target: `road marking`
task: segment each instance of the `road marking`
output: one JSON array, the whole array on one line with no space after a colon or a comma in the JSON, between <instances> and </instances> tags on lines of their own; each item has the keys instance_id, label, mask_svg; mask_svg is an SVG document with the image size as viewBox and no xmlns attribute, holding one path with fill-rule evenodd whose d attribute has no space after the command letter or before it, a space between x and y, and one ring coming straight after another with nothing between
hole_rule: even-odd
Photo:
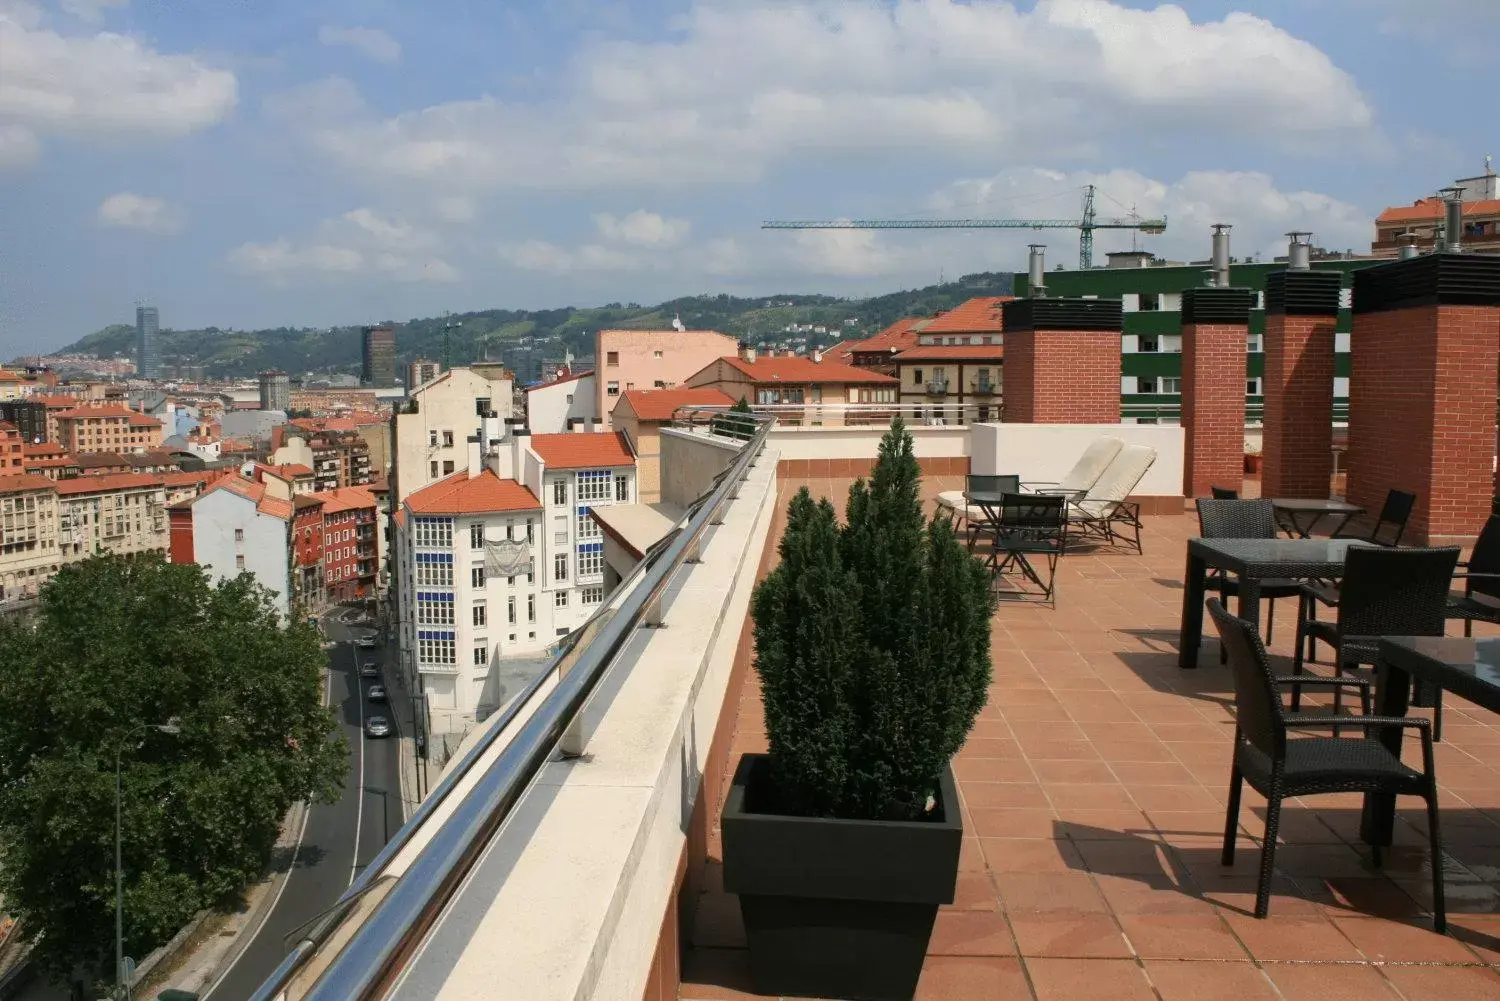
<instances>
[{"instance_id":1,"label":"road marking","mask_svg":"<svg viewBox=\"0 0 1500 1001\"><path fill-rule=\"evenodd\" d=\"M350 645L355 668L354 679L354 692L359 708L359 725L358 729L359 757L357 792L356 823L354 837L354 845L349 882L351 887L357 875L359 868L360 838L364 806L365 766L364 700L364 689L358 647Z\"/></svg>"}]
</instances>

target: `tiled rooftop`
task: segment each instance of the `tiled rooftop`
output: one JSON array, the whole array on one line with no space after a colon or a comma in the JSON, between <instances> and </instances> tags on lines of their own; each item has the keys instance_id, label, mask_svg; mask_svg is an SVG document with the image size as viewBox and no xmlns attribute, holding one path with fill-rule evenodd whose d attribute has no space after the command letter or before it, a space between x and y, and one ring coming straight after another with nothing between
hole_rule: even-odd
<instances>
[{"instance_id":1,"label":"tiled rooftop","mask_svg":"<svg viewBox=\"0 0 1500 1001\"><path fill-rule=\"evenodd\" d=\"M1147 518L1144 555L1098 551L1067 556L1059 567L1057 608L1003 602L992 628L994 675L989 702L955 763L967 833L955 903L940 912L918 995L920 999L1157 999L1161 1001L1390 999L1455 1001L1500 995L1500 719L1446 694L1443 742L1435 749L1445 838L1449 934L1431 932L1425 823L1420 801L1402 798L1395 844L1378 871L1357 834L1361 798L1344 794L1287 802L1277 860L1278 880L1268 920L1251 917L1265 802L1246 786L1239 853L1232 869L1219 865L1233 725L1229 674L1217 661L1217 641L1206 639L1197 671L1183 672L1176 664L1186 538L1197 532L1195 517ZM715 823L678 997L687 1001L751 997L737 900L721 891ZM765 748L758 686L750 671L741 692L729 759ZM1289 661L1295 603L1280 601L1272 654ZM808 485L842 506L849 480L817 480ZM923 487L929 497L962 484L930 476ZM707 808L717 817L724 795L718 788ZM781 508L797 485L782 483ZM1326 650L1314 670L1328 674Z\"/></svg>"}]
</instances>

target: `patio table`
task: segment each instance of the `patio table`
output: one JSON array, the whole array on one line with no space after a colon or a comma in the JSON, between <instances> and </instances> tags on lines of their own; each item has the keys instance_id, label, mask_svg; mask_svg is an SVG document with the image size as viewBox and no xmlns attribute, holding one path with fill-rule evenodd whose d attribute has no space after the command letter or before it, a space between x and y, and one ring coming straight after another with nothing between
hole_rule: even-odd
<instances>
[{"instance_id":1,"label":"patio table","mask_svg":"<svg viewBox=\"0 0 1500 1001\"><path fill-rule=\"evenodd\" d=\"M1379 639L1373 712L1378 716L1399 717L1406 716L1414 677L1452 692L1492 712L1500 713L1500 639L1492 638L1392 636ZM1371 794L1365 797L1360 830L1361 838L1371 845L1384 847L1391 844L1395 813L1395 797ZM1375 737L1399 757L1403 733L1396 727L1380 728Z\"/></svg>"},{"instance_id":2,"label":"patio table","mask_svg":"<svg viewBox=\"0 0 1500 1001\"><path fill-rule=\"evenodd\" d=\"M1364 507L1336 499L1298 498L1277 498L1272 501L1278 520L1290 531L1301 539L1310 538L1312 532L1323 518L1333 516L1342 518L1332 534L1336 535L1346 527L1350 519L1366 511Z\"/></svg>"},{"instance_id":3,"label":"patio table","mask_svg":"<svg viewBox=\"0 0 1500 1001\"><path fill-rule=\"evenodd\" d=\"M1337 579L1342 578L1346 552L1352 546L1369 545L1358 539L1219 539L1193 538L1188 540L1179 646L1179 668L1196 669L1201 642L1206 575L1210 568L1223 570L1236 575L1239 581L1238 616L1250 622L1259 622L1260 581L1271 579Z\"/></svg>"}]
</instances>

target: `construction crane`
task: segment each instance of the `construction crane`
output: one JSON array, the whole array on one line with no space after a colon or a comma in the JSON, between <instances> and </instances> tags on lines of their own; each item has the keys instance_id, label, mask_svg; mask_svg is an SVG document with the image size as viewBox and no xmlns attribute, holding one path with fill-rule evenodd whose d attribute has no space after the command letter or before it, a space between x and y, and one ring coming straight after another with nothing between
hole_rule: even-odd
<instances>
[{"instance_id":1,"label":"construction crane","mask_svg":"<svg viewBox=\"0 0 1500 1001\"><path fill-rule=\"evenodd\" d=\"M1094 230L1131 230L1153 235L1163 233L1168 225L1165 217L1154 219L1126 218L1098 218L1095 209L1095 185L1085 186L1081 219L981 219L841 220L808 221L790 220L774 220L763 222L761 229L790 230L960 229L1076 229L1080 232L1079 253L1079 266L1082 271L1092 268Z\"/></svg>"}]
</instances>

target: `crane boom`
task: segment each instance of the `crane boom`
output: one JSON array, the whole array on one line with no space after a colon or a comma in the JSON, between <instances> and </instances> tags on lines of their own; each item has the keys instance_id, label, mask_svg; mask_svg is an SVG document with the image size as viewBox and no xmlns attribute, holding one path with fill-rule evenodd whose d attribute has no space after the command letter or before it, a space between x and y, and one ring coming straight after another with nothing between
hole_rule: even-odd
<instances>
[{"instance_id":1,"label":"crane boom","mask_svg":"<svg viewBox=\"0 0 1500 1001\"><path fill-rule=\"evenodd\" d=\"M1087 185L1085 191L1081 219L1012 219L990 218L881 220L875 219L833 220L769 220L762 223L761 229L782 230L976 229L1077 229L1080 234L1079 268L1086 270L1092 267L1093 231L1098 229L1119 230L1133 230L1153 235L1165 232L1168 219L1113 218L1097 219L1094 213L1094 185Z\"/></svg>"}]
</instances>

